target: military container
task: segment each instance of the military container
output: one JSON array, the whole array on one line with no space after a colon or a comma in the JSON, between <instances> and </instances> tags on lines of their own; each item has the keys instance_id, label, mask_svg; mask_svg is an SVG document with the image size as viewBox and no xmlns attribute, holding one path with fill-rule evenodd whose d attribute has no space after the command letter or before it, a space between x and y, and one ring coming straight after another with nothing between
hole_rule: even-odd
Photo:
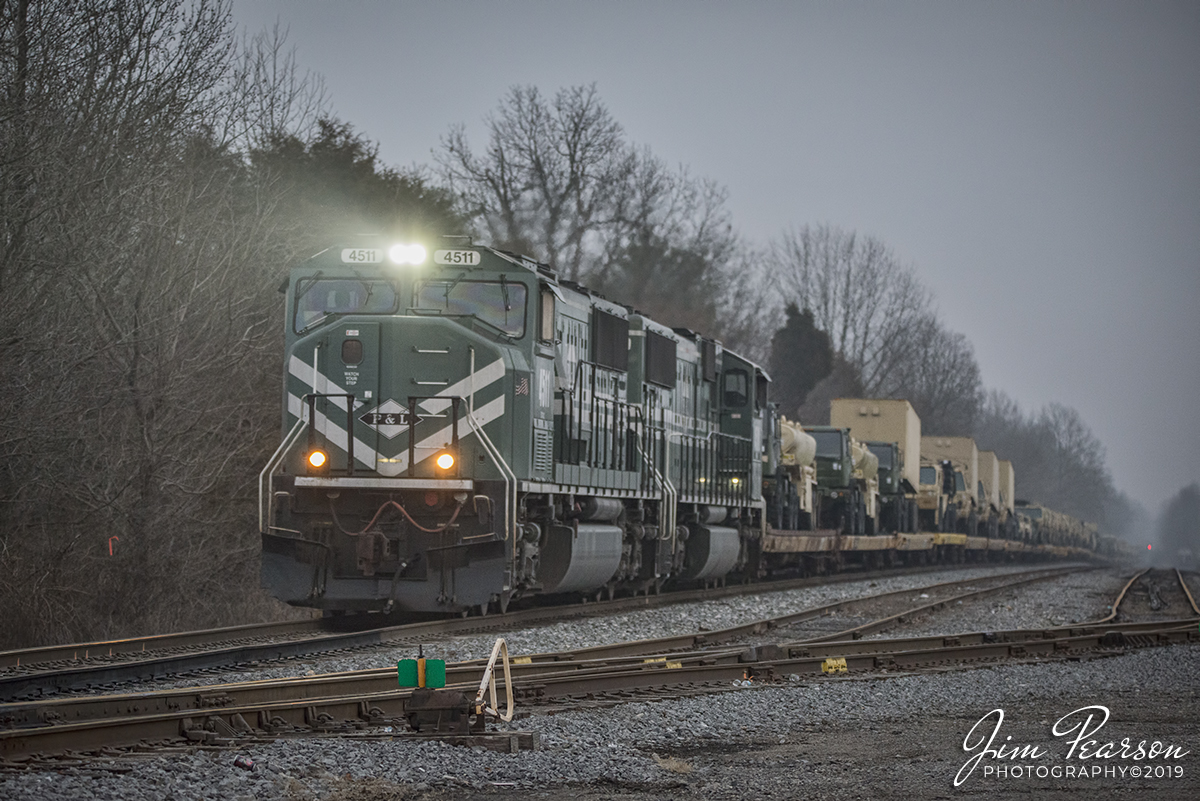
<instances>
[{"instance_id":1,"label":"military container","mask_svg":"<svg viewBox=\"0 0 1200 801\"><path fill-rule=\"evenodd\" d=\"M979 462L977 446L971 437L937 437L921 436L920 447L922 456L933 461L949 460L954 464L956 472L961 474L962 482L959 486L959 492L964 492L973 497L976 495L979 479Z\"/></svg>"},{"instance_id":2,"label":"military container","mask_svg":"<svg viewBox=\"0 0 1200 801\"><path fill-rule=\"evenodd\" d=\"M832 427L850 429L852 436L859 441L894 442L899 445L903 464L900 474L914 489L920 484L919 472L922 443L920 419L908 400L881 400L841 398L831 401L830 418Z\"/></svg>"},{"instance_id":3,"label":"military container","mask_svg":"<svg viewBox=\"0 0 1200 801\"><path fill-rule=\"evenodd\" d=\"M1011 515L1014 511L1015 489L1015 475L1012 462L1008 460L999 460L999 490L1001 507Z\"/></svg>"},{"instance_id":4,"label":"military container","mask_svg":"<svg viewBox=\"0 0 1200 801\"><path fill-rule=\"evenodd\" d=\"M977 488L982 506L990 506L999 513L1002 507L1000 500L1000 463L994 451L979 451L978 457L979 479L980 484Z\"/></svg>"}]
</instances>

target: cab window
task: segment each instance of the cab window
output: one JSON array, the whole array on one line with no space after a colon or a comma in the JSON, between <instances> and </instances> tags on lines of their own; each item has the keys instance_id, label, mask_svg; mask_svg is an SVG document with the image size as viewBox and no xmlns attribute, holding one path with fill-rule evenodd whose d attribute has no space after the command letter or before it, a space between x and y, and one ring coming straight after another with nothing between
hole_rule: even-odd
<instances>
[{"instance_id":1,"label":"cab window","mask_svg":"<svg viewBox=\"0 0 1200 801\"><path fill-rule=\"evenodd\" d=\"M340 314L388 314L395 313L397 305L395 290L390 283L382 281L351 279L332 279L302 280L297 284L293 331L300 333L314 326L328 316Z\"/></svg>"},{"instance_id":2,"label":"cab window","mask_svg":"<svg viewBox=\"0 0 1200 801\"><path fill-rule=\"evenodd\" d=\"M543 286L540 296L539 340L552 343L555 339L555 297L553 291Z\"/></svg>"},{"instance_id":3,"label":"cab window","mask_svg":"<svg viewBox=\"0 0 1200 801\"><path fill-rule=\"evenodd\" d=\"M747 371L737 369L725 371L723 379L723 402L726 407L736 408L745 406L749 399Z\"/></svg>"},{"instance_id":4,"label":"cab window","mask_svg":"<svg viewBox=\"0 0 1200 801\"><path fill-rule=\"evenodd\" d=\"M423 282L417 289L415 305L417 309L434 311L451 316L474 317L514 338L520 338L525 332L526 288L522 283L507 281L474 281L441 279Z\"/></svg>"}]
</instances>

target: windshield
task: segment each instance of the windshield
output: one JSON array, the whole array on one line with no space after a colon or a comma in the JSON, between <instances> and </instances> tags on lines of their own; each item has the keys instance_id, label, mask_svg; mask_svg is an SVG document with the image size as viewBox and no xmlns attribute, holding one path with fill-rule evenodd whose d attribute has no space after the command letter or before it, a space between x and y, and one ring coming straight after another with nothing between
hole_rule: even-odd
<instances>
[{"instance_id":1,"label":"windshield","mask_svg":"<svg viewBox=\"0 0 1200 801\"><path fill-rule=\"evenodd\" d=\"M868 448L878 459L878 467L881 469L890 469L893 467L892 460L893 449L887 445L869 445Z\"/></svg>"},{"instance_id":2,"label":"windshield","mask_svg":"<svg viewBox=\"0 0 1200 801\"><path fill-rule=\"evenodd\" d=\"M956 488L956 492L965 492L965 481L963 476L961 472L957 471L955 472Z\"/></svg>"},{"instance_id":3,"label":"windshield","mask_svg":"<svg viewBox=\"0 0 1200 801\"><path fill-rule=\"evenodd\" d=\"M434 280L421 284L417 292L416 308L431 310L450 315L472 316L494 327L515 338L523 336L525 328L526 288L522 283L503 281Z\"/></svg>"},{"instance_id":4,"label":"windshield","mask_svg":"<svg viewBox=\"0 0 1200 801\"><path fill-rule=\"evenodd\" d=\"M816 452L818 456L837 458L841 458L843 454L842 449L842 435L840 431L807 431L816 440Z\"/></svg>"},{"instance_id":5,"label":"windshield","mask_svg":"<svg viewBox=\"0 0 1200 801\"><path fill-rule=\"evenodd\" d=\"M932 485L937 483L936 472L936 468L932 467L920 467L919 483L925 485Z\"/></svg>"},{"instance_id":6,"label":"windshield","mask_svg":"<svg viewBox=\"0 0 1200 801\"><path fill-rule=\"evenodd\" d=\"M345 279L323 279L309 280L301 279L296 288L297 295L294 322L294 332L299 333L312 327L328 315L337 314L390 314L396 311L396 296L393 287L385 281L371 281L349 278Z\"/></svg>"}]
</instances>

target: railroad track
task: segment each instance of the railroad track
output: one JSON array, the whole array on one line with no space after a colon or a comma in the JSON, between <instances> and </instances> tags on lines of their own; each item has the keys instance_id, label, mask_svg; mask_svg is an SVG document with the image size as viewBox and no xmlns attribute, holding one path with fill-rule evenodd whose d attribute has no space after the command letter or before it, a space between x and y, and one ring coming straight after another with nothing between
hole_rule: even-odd
<instances>
[{"instance_id":1,"label":"railroad track","mask_svg":"<svg viewBox=\"0 0 1200 801\"><path fill-rule=\"evenodd\" d=\"M833 659L849 670L910 670L922 664L943 664L950 659L983 660L1042 655L1069 656L1088 648L1124 648L1186 639L1195 624L1123 624L894 640L855 640L856 633L888 625L904 614L969 597L975 597L1068 572L1056 569L1039 576L1019 575L995 586L952 595L838 633L845 639L826 636L788 642L747 645L721 645L752 634L783 630L789 623L864 600L855 599L713 632L524 657L512 666L514 686L525 704L617 692L660 692L666 687L683 687L686 692L710 690L736 680L769 681L818 673ZM375 724L401 725L410 691L396 689L396 671L389 669L128 695L62 699L0 706L0 723L11 728L0 732L0 755L10 759L37 753L60 753L149 740L185 740L217 744L304 731L358 731ZM447 666L447 679L454 688L477 685L484 666L476 661ZM913 595L913 589L878 595Z\"/></svg>"},{"instance_id":2,"label":"railroad track","mask_svg":"<svg viewBox=\"0 0 1200 801\"><path fill-rule=\"evenodd\" d=\"M1112 605L1110 613L1098 622L1106 622L1122 618L1169 619L1178 618L1181 613L1200 617L1200 610L1183 574L1179 569L1164 569L1146 568L1134 574L1125 585ZM1120 610L1123 603L1132 597L1138 598L1132 610L1127 603L1124 611Z\"/></svg>"},{"instance_id":3,"label":"railroad track","mask_svg":"<svg viewBox=\"0 0 1200 801\"><path fill-rule=\"evenodd\" d=\"M629 597L560 606L526 608L488 617L450 618L348 631L331 631L328 620L297 621L279 624L260 624L136 638L0 652L0 700L27 699L71 690L111 690L123 684L315 655L344 653L386 645L417 643L432 637L473 633L489 633L545 623L683 603L901 575L918 575L962 568L956 565L917 568L900 572L890 570L732 585L704 590L682 590L656 595Z\"/></svg>"}]
</instances>

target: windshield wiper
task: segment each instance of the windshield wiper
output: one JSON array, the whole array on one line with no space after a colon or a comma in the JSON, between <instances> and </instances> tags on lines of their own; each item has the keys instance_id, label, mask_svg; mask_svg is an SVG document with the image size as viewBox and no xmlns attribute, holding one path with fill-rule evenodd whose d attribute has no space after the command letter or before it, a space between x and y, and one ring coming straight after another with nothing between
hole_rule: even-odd
<instances>
[{"instance_id":1,"label":"windshield wiper","mask_svg":"<svg viewBox=\"0 0 1200 801\"><path fill-rule=\"evenodd\" d=\"M322 271L318 271L314 274L306 279L302 278L298 280L297 285L298 291L294 301L298 304L299 300L314 286L323 275ZM303 285L303 289L299 288Z\"/></svg>"},{"instance_id":2,"label":"windshield wiper","mask_svg":"<svg viewBox=\"0 0 1200 801\"><path fill-rule=\"evenodd\" d=\"M457 285L459 283L469 274L465 271L452 280L446 287L444 291L444 296L447 307L449 307L450 294Z\"/></svg>"}]
</instances>

